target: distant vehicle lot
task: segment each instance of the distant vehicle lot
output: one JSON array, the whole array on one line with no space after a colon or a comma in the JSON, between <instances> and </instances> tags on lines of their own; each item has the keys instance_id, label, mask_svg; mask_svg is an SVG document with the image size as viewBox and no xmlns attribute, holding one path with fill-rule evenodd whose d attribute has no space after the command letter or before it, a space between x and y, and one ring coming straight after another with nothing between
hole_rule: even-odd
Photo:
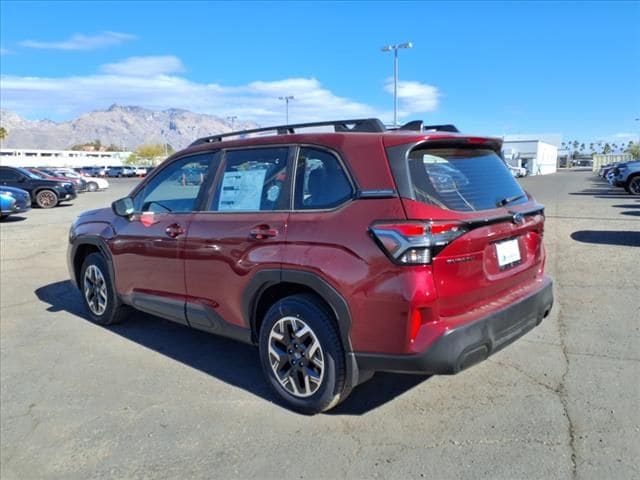
<instances>
[{"instance_id":1,"label":"distant vehicle lot","mask_svg":"<svg viewBox=\"0 0 640 480\"><path fill-rule=\"evenodd\" d=\"M3 479L52 477L61 478L113 477L194 478L361 478L637 478L640 358L639 352L640 282L640 201L588 172L567 172L519 180L546 208L545 242L549 255L547 269L555 279L557 307L540 327L489 360L454 377L421 377L379 374L330 414L307 418L276 405L261 374L256 349L140 314L125 324L106 330L87 321L78 292L69 285L64 256L69 225L80 211L106 205L129 192L139 179L112 179L109 191L80 196L69 206L52 211L33 209L26 215L7 218L0 229L0 381L0 475Z\"/></svg>"}]
</instances>

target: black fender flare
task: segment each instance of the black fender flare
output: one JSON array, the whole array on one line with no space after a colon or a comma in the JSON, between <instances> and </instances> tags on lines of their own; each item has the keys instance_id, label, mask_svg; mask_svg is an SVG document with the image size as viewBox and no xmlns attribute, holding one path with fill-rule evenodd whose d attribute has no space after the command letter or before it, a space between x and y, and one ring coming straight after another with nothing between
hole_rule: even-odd
<instances>
[{"instance_id":1,"label":"black fender flare","mask_svg":"<svg viewBox=\"0 0 640 480\"><path fill-rule=\"evenodd\" d=\"M268 269L259 271L255 274L245 289L242 299L242 310L246 323L255 333L256 327L256 311L261 295L270 287L282 283L297 284L309 288L325 301L332 311L337 322L340 337L346 352L352 352L350 336L352 321L350 311L347 303L337 290L321 277L315 273L290 269Z\"/></svg>"},{"instance_id":2,"label":"black fender flare","mask_svg":"<svg viewBox=\"0 0 640 480\"><path fill-rule=\"evenodd\" d=\"M70 258L75 277L75 264L78 248L84 245L90 245L95 246L105 259L109 272L110 279L114 292L116 292L115 283L115 270L112 257L106 241L101 237L94 235L83 235L76 238L73 243L72 246ZM78 278L74 278L74 282L79 289L80 287Z\"/></svg>"}]
</instances>

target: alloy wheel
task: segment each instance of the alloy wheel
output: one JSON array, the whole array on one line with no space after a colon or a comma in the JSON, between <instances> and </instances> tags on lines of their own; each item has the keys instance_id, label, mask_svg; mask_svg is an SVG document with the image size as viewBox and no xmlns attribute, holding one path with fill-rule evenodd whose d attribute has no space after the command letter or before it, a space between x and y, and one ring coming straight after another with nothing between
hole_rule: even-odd
<instances>
[{"instance_id":1,"label":"alloy wheel","mask_svg":"<svg viewBox=\"0 0 640 480\"><path fill-rule=\"evenodd\" d=\"M98 267L94 265L89 265L86 270L84 276L84 293L87 304L93 314L98 316L103 315L107 307L107 288L105 279L102 273Z\"/></svg>"},{"instance_id":2,"label":"alloy wheel","mask_svg":"<svg viewBox=\"0 0 640 480\"><path fill-rule=\"evenodd\" d=\"M43 191L38 194L38 202L40 206L44 208L48 208L54 206L57 202L57 198L54 192L47 191Z\"/></svg>"},{"instance_id":3,"label":"alloy wheel","mask_svg":"<svg viewBox=\"0 0 640 480\"><path fill-rule=\"evenodd\" d=\"M284 389L292 395L299 398L305 398L315 394L323 382L325 371L323 349L317 337L311 328L302 320L296 317L287 316L280 319L273 326L269 334L269 362L277 380Z\"/></svg>"},{"instance_id":4,"label":"alloy wheel","mask_svg":"<svg viewBox=\"0 0 640 480\"><path fill-rule=\"evenodd\" d=\"M640 195L640 176L635 176L637 177L632 178L629 184L629 189L632 194L636 195Z\"/></svg>"}]
</instances>

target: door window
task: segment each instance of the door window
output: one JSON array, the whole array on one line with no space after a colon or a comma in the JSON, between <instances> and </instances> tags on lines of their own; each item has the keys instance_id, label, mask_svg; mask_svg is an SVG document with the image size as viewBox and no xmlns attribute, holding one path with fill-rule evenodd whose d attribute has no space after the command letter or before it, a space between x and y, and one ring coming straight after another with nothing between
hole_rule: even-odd
<instances>
[{"instance_id":1,"label":"door window","mask_svg":"<svg viewBox=\"0 0 640 480\"><path fill-rule=\"evenodd\" d=\"M242 211L246 212L283 210L288 209L289 198L287 184L287 169L289 150L287 146L276 148L259 148L227 151L225 155L225 167L212 202L210 210L222 212L235 212Z\"/></svg>"},{"instance_id":2,"label":"door window","mask_svg":"<svg viewBox=\"0 0 640 480\"><path fill-rule=\"evenodd\" d=\"M325 209L337 207L353 196L353 188L342 166L336 157L327 151L311 148L301 148L298 160L296 178L295 209L299 210L316 209Z\"/></svg>"},{"instance_id":3,"label":"door window","mask_svg":"<svg viewBox=\"0 0 640 480\"><path fill-rule=\"evenodd\" d=\"M15 170L2 168L0 171L0 180L5 181L9 181L13 182L18 181L21 177L21 175L17 172Z\"/></svg>"},{"instance_id":4,"label":"door window","mask_svg":"<svg viewBox=\"0 0 640 480\"><path fill-rule=\"evenodd\" d=\"M207 178L210 172L215 172L214 163L215 154L209 153L182 158L173 162L150 180L142 191L138 193L134 199L134 204L137 211L149 211L158 213L181 212L191 212L197 208L197 201L207 182Z\"/></svg>"}]
</instances>

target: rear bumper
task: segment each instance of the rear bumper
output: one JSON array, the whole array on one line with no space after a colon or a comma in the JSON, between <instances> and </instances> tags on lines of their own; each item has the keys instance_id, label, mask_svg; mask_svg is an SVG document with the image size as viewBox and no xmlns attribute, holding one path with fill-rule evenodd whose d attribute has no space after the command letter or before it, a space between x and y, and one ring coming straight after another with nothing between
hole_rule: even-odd
<instances>
[{"instance_id":1,"label":"rear bumper","mask_svg":"<svg viewBox=\"0 0 640 480\"><path fill-rule=\"evenodd\" d=\"M470 366L483 360L518 339L539 324L550 312L553 302L552 280L546 277L541 288L531 294L501 310L467 324L449 330L439 338L424 352L414 355L400 355L357 353L353 354L360 370L431 374L454 374Z\"/></svg>"}]
</instances>

